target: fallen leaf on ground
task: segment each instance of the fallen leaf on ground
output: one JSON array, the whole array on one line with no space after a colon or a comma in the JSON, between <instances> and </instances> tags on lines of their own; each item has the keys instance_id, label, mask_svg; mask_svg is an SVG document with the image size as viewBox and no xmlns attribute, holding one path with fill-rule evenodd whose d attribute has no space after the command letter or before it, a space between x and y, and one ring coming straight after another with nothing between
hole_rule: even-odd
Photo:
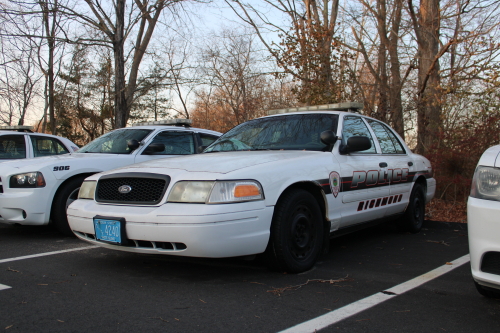
<instances>
[{"instance_id":1,"label":"fallen leaf on ground","mask_svg":"<svg viewBox=\"0 0 500 333\"><path fill-rule=\"evenodd\" d=\"M11 326L8 326L5 328L6 330L12 327L13 327L13 325L9 325Z\"/></svg>"},{"instance_id":2,"label":"fallen leaf on ground","mask_svg":"<svg viewBox=\"0 0 500 333\"><path fill-rule=\"evenodd\" d=\"M12 269L9 267L8 268L6 271L10 271L20 273L20 271Z\"/></svg>"},{"instance_id":3,"label":"fallen leaf on ground","mask_svg":"<svg viewBox=\"0 0 500 333\"><path fill-rule=\"evenodd\" d=\"M64 321L57 319L58 322L64 323Z\"/></svg>"},{"instance_id":4,"label":"fallen leaf on ground","mask_svg":"<svg viewBox=\"0 0 500 333\"><path fill-rule=\"evenodd\" d=\"M454 265L450 262L446 262L446 265Z\"/></svg>"},{"instance_id":5,"label":"fallen leaf on ground","mask_svg":"<svg viewBox=\"0 0 500 333\"><path fill-rule=\"evenodd\" d=\"M208 302L202 301L204 300L199 299L201 302L206 303Z\"/></svg>"}]
</instances>

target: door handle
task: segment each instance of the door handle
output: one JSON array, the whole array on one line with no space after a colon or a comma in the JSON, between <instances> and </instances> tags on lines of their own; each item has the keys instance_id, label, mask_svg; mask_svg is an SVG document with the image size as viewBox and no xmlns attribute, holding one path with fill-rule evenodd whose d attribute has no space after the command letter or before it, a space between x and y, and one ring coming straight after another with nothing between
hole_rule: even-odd
<instances>
[{"instance_id":1,"label":"door handle","mask_svg":"<svg viewBox=\"0 0 500 333\"><path fill-rule=\"evenodd\" d=\"M384 168L388 166L389 165L385 162L380 162L379 165L380 167Z\"/></svg>"},{"instance_id":2,"label":"door handle","mask_svg":"<svg viewBox=\"0 0 500 333\"><path fill-rule=\"evenodd\" d=\"M411 162L408 162L408 166L411 166L409 167L413 166L413 162L409 161Z\"/></svg>"}]
</instances>

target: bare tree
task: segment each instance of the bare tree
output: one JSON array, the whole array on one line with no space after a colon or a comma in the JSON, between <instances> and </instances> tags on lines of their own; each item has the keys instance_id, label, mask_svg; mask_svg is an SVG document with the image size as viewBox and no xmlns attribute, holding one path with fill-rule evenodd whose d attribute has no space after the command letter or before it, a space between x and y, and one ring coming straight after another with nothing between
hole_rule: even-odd
<instances>
[{"instance_id":1,"label":"bare tree","mask_svg":"<svg viewBox=\"0 0 500 333\"><path fill-rule=\"evenodd\" d=\"M80 10L65 8L65 13L76 19L83 24L99 31L103 34L104 39L90 39L80 38L77 42L86 42L111 47L114 54L115 76L115 128L125 127L129 116L138 82L139 68L148 47L161 14L166 7L173 5L182 0L138 0L132 1L127 4L127 0L118 0L105 6L99 0L85 0L90 13ZM125 48L125 42L132 37L135 32L135 41L132 52L128 78L125 82L125 65L126 61Z\"/></svg>"}]
</instances>

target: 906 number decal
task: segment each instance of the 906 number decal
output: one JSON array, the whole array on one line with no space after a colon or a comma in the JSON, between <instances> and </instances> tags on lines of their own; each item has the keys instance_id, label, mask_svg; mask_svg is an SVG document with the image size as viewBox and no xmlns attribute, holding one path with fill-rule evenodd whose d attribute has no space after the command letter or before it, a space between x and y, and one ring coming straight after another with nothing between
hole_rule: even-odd
<instances>
[{"instance_id":1,"label":"906 number decal","mask_svg":"<svg viewBox=\"0 0 500 333\"><path fill-rule=\"evenodd\" d=\"M70 170L70 166L54 166L53 169L53 171L59 171Z\"/></svg>"}]
</instances>

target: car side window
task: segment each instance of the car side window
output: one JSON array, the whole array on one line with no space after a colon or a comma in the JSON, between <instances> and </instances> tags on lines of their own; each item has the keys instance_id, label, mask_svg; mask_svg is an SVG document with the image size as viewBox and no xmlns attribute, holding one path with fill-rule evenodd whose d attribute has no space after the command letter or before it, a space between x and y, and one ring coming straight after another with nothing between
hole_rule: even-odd
<instances>
[{"instance_id":1,"label":"car side window","mask_svg":"<svg viewBox=\"0 0 500 333\"><path fill-rule=\"evenodd\" d=\"M386 125L382 125L386 130L393 143L396 150L397 154L405 154L406 152L403 146L398 138L394 134Z\"/></svg>"},{"instance_id":2,"label":"car side window","mask_svg":"<svg viewBox=\"0 0 500 333\"><path fill-rule=\"evenodd\" d=\"M69 153L68 149L57 140L49 137L30 136L31 141L33 147L34 157L39 157L65 154Z\"/></svg>"},{"instance_id":3,"label":"car side window","mask_svg":"<svg viewBox=\"0 0 500 333\"><path fill-rule=\"evenodd\" d=\"M175 131L163 131L158 134L153 140L150 145L153 144L163 144L165 147L163 151L157 152L148 151L148 147L144 150L143 154L152 155L185 155L194 154L195 150L194 145L194 138L193 133L189 132Z\"/></svg>"},{"instance_id":4,"label":"car side window","mask_svg":"<svg viewBox=\"0 0 500 333\"><path fill-rule=\"evenodd\" d=\"M200 137L202 141L202 146L208 146L212 144L218 137L216 136L211 135L202 133L199 133Z\"/></svg>"},{"instance_id":5,"label":"car side window","mask_svg":"<svg viewBox=\"0 0 500 333\"><path fill-rule=\"evenodd\" d=\"M342 144L345 145L350 137L355 136L364 136L369 138L371 142L371 147L370 149L358 152L356 153L363 154L372 154L376 153L375 145L371 134L366 125L363 121L361 117L353 116L345 116L344 119L342 135Z\"/></svg>"},{"instance_id":6,"label":"car side window","mask_svg":"<svg viewBox=\"0 0 500 333\"><path fill-rule=\"evenodd\" d=\"M392 140L391 139L388 132L386 130L382 124L376 121L368 119L367 121L373 130L378 141L380 145L381 150L383 154L396 154L397 152Z\"/></svg>"},{"instance_id":7,"label":"car side window","mask_svg":"<svg viewBox=\"0 0 500 333\"><path fill-rule=\"evenodd\" d=\"M0 159L19 159L26 158L26 151L25 140L24 135L4 135L0 137Z\"/></svg>"}]
</instances>

